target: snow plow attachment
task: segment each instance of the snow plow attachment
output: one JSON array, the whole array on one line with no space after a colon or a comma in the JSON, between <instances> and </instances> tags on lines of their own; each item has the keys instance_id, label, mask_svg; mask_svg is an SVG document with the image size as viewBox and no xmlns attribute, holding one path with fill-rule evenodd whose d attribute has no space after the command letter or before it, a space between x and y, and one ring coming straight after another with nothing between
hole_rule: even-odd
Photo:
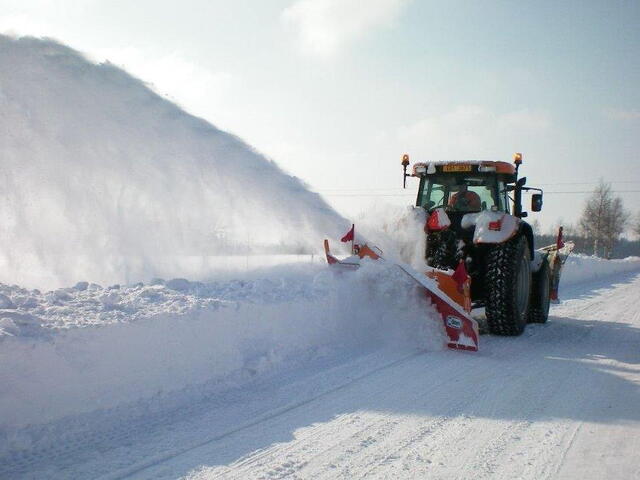
<instances>
[{"instance_id":1,"label":"snow plow attachment","mask_svg":"<svg viewBox=\"0 0 640 480\"><path fill-rule=\"evenodd\" d=\"M556 243L539 249L538 250L542 257L543 261L548 262L551 274L550 283L550 288L549 297L551 302L555 303L559 303L559 297L558 292L562 268L574 248L574 243L570 241L564 242L563 227L559 227Z\"/></svg>"},{"instance_id":2,"label":"snow plow attachment","mask_svg":"<svg viewBox=\"0 0 640 480\"><path fill-rule=\"evenodd\" d=\"M406 265L390 262L382 258L382 252L367 245L355 246L353 255L344 259L339 259L330 253L329 242L325 238L324 246L327 262L333 268L344 270L354 270L360 266L360 260L366 257L378 261L390 263L402 271L413 280L421 293L428 297L440 315L448 338L447 347L451 349L460 350L477 351L479 343L479 330L477 322L470 316L469 279L464 280L459 285L454 276L445 271L433 269L426 274L421 274Z\"/></svg>"}]
</instances>

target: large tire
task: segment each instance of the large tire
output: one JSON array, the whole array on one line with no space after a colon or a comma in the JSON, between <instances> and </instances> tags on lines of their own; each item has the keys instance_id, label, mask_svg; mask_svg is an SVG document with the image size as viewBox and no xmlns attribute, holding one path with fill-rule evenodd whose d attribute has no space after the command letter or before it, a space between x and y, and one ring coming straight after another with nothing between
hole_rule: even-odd
<instances>
[{"instance_id":1,"label":"large tire","mask_svg":"<svg viewBox=\"0 0 640 480\"><path fill-rule=\"evenodd\" d=\"M550 304L551 273L549 263L545 260L537 273L533 274L533 283L530 302L528 323L546 323L548 316Z\"/></svg>"},{"instance_id":2,"label":"large tire","mask_svg":"<svg viewBox=\"0 0 640 480\"><path fill-rule=\"evenodd\" d=\"M448 231L445 231L430 235L427 240L428 248L427 258L429 266L444 270L453 269L457 266L455 255L455 235Z\"/></svg>"},{"instance_id":3,"label":"large tire","mask_svg":"<svg viewBox=\"0 0 640 480\"><path fill-rule=\"evenodd\" d=\"M499 335L516 336L522 334L527 324L531 285L531 277L530 255L528 243L524 236L520 235L504 243L491 247L487 255L486 292L485 312L490 333Z\"/></svg>"}]
</instances>

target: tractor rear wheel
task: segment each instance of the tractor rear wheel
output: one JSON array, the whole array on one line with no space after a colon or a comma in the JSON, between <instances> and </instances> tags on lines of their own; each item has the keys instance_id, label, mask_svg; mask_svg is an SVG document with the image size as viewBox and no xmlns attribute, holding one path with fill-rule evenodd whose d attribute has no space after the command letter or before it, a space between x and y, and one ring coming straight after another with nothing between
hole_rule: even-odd
<instances>
[{"instance_id":1,"label":"tractor rear wheel","mask_svg":"<svg viewBox=\"0 0 640 480\"><path fill-rule=\"evenodd\" d=\"M528 323L545 323L548 317L550 302L551 273L549 263L545 260L537 273L533 274L533 282L529 312Z\"/></svg>"},{"instance_id":2,"label":"tractor rear wheel","mask_svg":"<svg viewBox=\"0 0 640 480\"><path fill-rule=\"evenodd\" d=\"M520 235L504 243L491 246L487 256L486 291L485 309L489 330L492 334L514 336L522 334L527 323L529 306L532 275L531 276L530 255L528 243L524 236Z\"/></svg>"}]
</instances>

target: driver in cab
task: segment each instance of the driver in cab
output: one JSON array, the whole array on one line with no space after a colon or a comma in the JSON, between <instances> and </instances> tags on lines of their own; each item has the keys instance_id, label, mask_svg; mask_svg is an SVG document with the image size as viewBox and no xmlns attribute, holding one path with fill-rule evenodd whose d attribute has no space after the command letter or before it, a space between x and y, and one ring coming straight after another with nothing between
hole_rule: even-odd
<instances>
[{"instance_id":1,"label":"driver in cab","mask_svg":"<svg viewBox=\"0 0 640 480\"><path fill-rule=\"evenodd\" d=\"M481 201L480 197L477 193L468 190L468 186L466 184L462 184L456 193L450 197L448 205L450 209L458 211L473 212L477 212L481 210Z\"/></svg>"}]
</instances>

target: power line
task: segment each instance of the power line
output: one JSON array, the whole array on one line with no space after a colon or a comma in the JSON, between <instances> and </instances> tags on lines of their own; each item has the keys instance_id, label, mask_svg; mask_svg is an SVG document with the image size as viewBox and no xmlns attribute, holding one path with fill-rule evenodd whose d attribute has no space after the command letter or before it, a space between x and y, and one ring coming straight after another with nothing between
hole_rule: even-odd
<instances>
[{"instance_id":1,"label":"power line","mask_svg":"<svg viewBox=\"0 0 640 480\"><path fill-rule=\"evenodd\" d=\"M354 188L346 187L344 188L322 188L314 190L318 193L335 196L341 194L361 194L359 193L370 195L376 194L383 195L400 195L392 193L403 189L400 187L373 188ZM560 183L536 183L536 186L544 187L566 185L597 185L597 183L581 182L564 182ZM638 190L618 190L611 193L634 193ZM607 182L610 183L640 183L640 181L634 181ZM550 193L575 193L574 192L547 192ZM580 190L575 192L576 193L586 193ZM590 194L593 190L586 191Z\"/></svg>"},{"instance_id":2,"label":"power line","mask_svg":"<svg viewBox=\"0 0 640 480\"><path fill-rule=\"evenodd\" d=\"M342 188L325 188L315 190L320 193L327 192L366 192L389 191L400 190L402 187L383 187L373 188L346 187ZM598 185L600 182L556 182L554 183L536 183L536 185L541 186L577 185ZM614 181L606 182L604 183L617 184L640 184L640 180L621 180L619 181Z\"/></svg>"},{"instance_id":3,"label":"power line","mask_svg":"<svg viewBox=\"0 0 640 480\"><path fill-rule=\"evenodd\" d=\"M555 183L539 183L539 185L598 185L600 182L557 182ZM614 184L623 183L625 184L640 183L640 180L620 180L616 181L607 181L604 183Z\"/></svg>"},{"instance_id":4,"label":"power line","mask_svg":"<svg viewBox=\"0 0 640 480\"><path fill-rule=\"evenodd\" d=\"M591 190L587 190L589 191L561 191L543 192L546 194L588 194L595 193ZM619 190L617 191L611 191L611 193L640 193L640 190Z\"/></svg>"},{"instance_id":5,"label":"power line","mask_svg":"<svg viewBox=\"0 0 640 480\"><path fill-rule=\"evenodd\" d=\"M325 193L324 196L331 197L416 197L417 194L410 194L374 193ZM543 193L546 195L553 194L590 194L594 191L548 191ZM613 191L610 193L640 193L640 190L621 190L619 191Z\"/></svg>"},{"instance_id":6,"label":"power line","mask_svg":"<svg viewBox=\"0 0 640 480\"><path fill-rule=\"evenodd\" d=\"M335 194L324 194L324 196L333 197L416 197L417 194L392 194L370 193L360 193L362 194L354 193L337 193Z\"/></svg>"}]
</instances>

